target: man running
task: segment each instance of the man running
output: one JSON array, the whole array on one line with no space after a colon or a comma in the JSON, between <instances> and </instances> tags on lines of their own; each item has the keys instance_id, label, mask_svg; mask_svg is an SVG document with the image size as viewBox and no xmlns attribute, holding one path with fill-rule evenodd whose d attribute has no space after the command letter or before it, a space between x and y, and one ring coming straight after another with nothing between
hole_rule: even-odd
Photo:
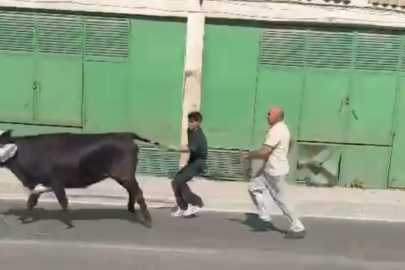
<instances>
[{"instance_id":1,"label":"man running","mask_svg":"<svg viewBox=\"0 0 405 270\"><path fill-rule=\"evenodd\" d=\"M206 138L200 126L202 119L201 113L197 112L191 112L188 116L189 126L187 131L188 135L188 147L182 148L176 151L183 152L189 152L190 154L188 162L176 175L172 181L172 185L178 208L177 211L173 212L171 216L178 217L182 216L186 217L191 216L197 213L203 205L202 199L197 195L193 193L187 183L194 177L200 174L205 169L208 149Z\"/></svg>"},{"instance_id":2,"label":"man running","mask_svg":"<svg viewBox=\"0 0 405 270\"><path fill-rule=\"evenodd\" d=\"M267 119L270 128L265 139L263 146L260 150L255 151L244 154L244 159L264 159L266 162L257 177L253 178L249 187L249 192L253 201L257 208L261 219L267 222L271 222L271 218L266 208L263 197L263 193L267 188L270 194L277 205L287 217L291 227L285 237L290 239L297 238L303 238L305 235L305 228L299 219L286 204L283 192L289 172L289 166L287 156L289 151L290 133L288 128L284 121L284 113L282 107L273 107L269 110Z\"/></svg>"}]
</instances>

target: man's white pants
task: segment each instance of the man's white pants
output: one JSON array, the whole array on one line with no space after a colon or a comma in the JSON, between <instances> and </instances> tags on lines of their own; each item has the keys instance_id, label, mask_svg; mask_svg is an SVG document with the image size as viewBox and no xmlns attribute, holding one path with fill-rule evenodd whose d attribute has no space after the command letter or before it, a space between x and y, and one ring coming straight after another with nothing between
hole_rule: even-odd
<instances>
[{"instance_id":1,"label":"man's white pants","mask_svg":"<svg viewBox=\"0 0 405 270\"><path fill-rule=\"evenodd\" d=\"M249 187L249 194L251 195L252 199L258 210L260 218L267 221L271 220L269 212L266 206L265 201L266 189L268 190L271 196L276 204L288 219L290 223L292 230L303 230L304 227L298 218L295 214L287 204L284 197L284 191L288 175L275 176L271 176L263 172L256 177L251 180Z\"/></svg>"}]
</instances>

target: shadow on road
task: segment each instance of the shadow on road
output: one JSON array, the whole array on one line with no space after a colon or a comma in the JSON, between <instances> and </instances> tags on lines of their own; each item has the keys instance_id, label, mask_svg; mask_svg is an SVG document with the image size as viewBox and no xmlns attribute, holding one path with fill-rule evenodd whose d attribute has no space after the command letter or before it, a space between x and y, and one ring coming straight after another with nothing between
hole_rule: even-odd
<instances>
[{"instance_id":1,"label":"shadow on road","mask_svg":"<svg viewBox=\"0 0 405 270\"><path fill-rule=\"evenodd\" d=\"M257 214L247 213L245 213L245 219L228 219L229 221L236 222L240 223L247 226L251 228L250 231L257 232L277 231L278 232L282 234L286 234L289 232L288 231L280 229L275 226L270 222L266 222L261 220L258 216Z\"/></svg>"},{"instance_id":2,"label":"shadow on road","mask_svg":"<svg viewBox=\"0 0 405 270\"><path fill-rule=\"evenodd\" d=\"M65 224L70 228L74 227L73 221L82 220L118 220L126 220L132 223L141 223L141 222L137 215L138 211L136 215L129 212L124 209L79 209L69 210L68 212L64 212L61 210L48 210L41 208L37 208L33 209L32 213L27 220L27 210L20 208L12 208L2 213L2 214L6 216L16 216L24 224L33 223L42 220L58 220Z\"/></svg>"}]
</instances>

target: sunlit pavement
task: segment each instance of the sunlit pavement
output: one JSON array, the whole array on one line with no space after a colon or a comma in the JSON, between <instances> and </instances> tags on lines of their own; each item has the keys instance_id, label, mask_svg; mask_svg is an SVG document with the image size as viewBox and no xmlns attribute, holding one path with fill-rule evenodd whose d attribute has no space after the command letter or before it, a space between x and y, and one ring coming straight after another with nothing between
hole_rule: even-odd
<instances>
[{"instance_id":1,"label":"sunlit pavement","mask_svg":"<svg viewBox=\"0 0 405 270\"><path fill-rule=\"evenodd\" d=\"M218 270L227 267L234 270L245 269L306 269L310 270L321 269L329 270L342 269L405 269L405 239L403 235L405 224L380 222L352 221L306 218L302 220L308 229L305 239L295 240L285 240L283 231L289 226L282 216L274 219L275 228L259 223L254 215L250 214L202 212L198 217L185 219L170 217L170 209L151 210L153 221L153 227L148 229L139 224L136 218L121 207L72 204L71 214L75 227L71 229L66 229L58 205L40 202L34 215L35 219L33 223L23 224L17 218L24 213L25 201L7 201L1 200L0 204L3 215L0 221L0 270L39 269L43 270L66 269L95 269L100 270L137 269L142 270L153 269Z\"/></svg>"}]
</instances>

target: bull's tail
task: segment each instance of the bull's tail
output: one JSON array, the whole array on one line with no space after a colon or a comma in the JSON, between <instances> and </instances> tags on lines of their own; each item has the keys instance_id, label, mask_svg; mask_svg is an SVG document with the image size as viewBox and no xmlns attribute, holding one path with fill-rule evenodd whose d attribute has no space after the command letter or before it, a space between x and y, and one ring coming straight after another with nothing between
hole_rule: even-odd
<instances>
[{"instance_id":1,"label":"bull's tail","mask_svg":"<svg viewBox=\"0 0 405 270\"><path fill-rule=\"evenodd\" d=\"M153 144L158 146L162 145L158 142L157 142L150 140L146 138L141 137L135 133L132 133L133 139L136 140L142 141L148 143Z\"/></svg>"}]
</instances>

